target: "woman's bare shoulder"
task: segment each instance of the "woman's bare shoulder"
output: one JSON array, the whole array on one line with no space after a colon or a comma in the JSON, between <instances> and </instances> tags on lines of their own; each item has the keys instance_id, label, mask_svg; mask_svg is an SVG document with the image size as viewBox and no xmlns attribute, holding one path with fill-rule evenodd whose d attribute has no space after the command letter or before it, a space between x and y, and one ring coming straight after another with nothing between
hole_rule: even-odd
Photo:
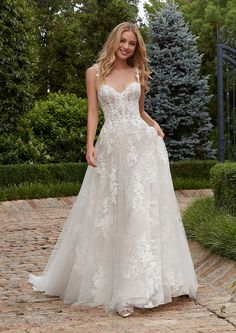
<instances>
[{"instance_id":1,"label":"woman's bare shoulder","mask_svg":"<svg viewBox=\"0 0 236 333\"><path fill-rule=\"evenodd\" d=\"M93 77L97 76L98 71L98 67L97 64L93 64L93 65L86 69L86 76Z\"/></svg>"}]
</instances>

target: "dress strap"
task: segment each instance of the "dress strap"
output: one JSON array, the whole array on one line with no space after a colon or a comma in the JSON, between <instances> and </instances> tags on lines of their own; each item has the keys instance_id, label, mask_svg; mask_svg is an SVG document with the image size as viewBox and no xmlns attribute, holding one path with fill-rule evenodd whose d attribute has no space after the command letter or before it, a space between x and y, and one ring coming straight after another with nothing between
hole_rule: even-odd
<instances>
[{"instance_id":1,"label":"dress strap","mask_svg":"<svg viewBox=\"0 0 236 333\"><path fill-rule=\"evenodd\" d=\"M98 64L94 64L93 67L95 68L96 72L96 77L99 77L99 68Z\"/></svg>"},{"instance_id":2,"label":"dress strap","mask_svg":"<svg viewBox=\"0 0 236 333\"><path fill-rule=\"evenodd\" d=\"M136 78L139 83L140 83L140 71L138 67L136 67Z\"/></svg>"}]
</instances>

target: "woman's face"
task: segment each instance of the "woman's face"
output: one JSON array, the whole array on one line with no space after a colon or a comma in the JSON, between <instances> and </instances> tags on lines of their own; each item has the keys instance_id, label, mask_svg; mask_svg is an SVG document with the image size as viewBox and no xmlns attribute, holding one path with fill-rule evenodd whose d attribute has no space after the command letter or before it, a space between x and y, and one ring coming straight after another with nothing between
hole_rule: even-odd
<instances>
[{"instance_id":1,"label":"woman's face","mask_svg":"<svg viewBox=\"0 0 236 333\"><path fill-rule=\"evenodd\" d=\"M120 43L115 53L116 56L121 59L124 60L128 59L128 58L134 54L137 42L137 40L136 36L133 32L129 31L124 31L121 37Z\"/></svg>"}]
</instances>

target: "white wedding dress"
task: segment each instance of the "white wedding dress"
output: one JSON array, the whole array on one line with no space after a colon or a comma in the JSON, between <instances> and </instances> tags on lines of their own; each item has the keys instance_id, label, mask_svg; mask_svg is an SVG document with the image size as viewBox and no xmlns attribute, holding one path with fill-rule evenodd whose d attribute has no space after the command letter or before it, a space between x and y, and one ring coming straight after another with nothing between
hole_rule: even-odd
<instances>
[{"instance_id":1,"label":"white wedding dress","mask_svg":"<svg viewBox=\"0 0 236 333\"><path fill-rule=\"evenodd\" d=\"M186 237L173 187L167 151L164 142L153 127L149 126L140 116L138 103L141 90L138 71L136 71L136 81L130 83L121 93L106 84L102 84L98 92L99 103L104 113L105 120L95 146L97 153L97 167L88 166L80 191L41 276L29 275L29 281L37 291L43 291L48 295L59 296L66 303L90 306L104 305L109 315L120 307L128 305L144 308L151 308L171 301L173 297L186 294L195 299L198 285Z\"/></svg>"}]
</instances>

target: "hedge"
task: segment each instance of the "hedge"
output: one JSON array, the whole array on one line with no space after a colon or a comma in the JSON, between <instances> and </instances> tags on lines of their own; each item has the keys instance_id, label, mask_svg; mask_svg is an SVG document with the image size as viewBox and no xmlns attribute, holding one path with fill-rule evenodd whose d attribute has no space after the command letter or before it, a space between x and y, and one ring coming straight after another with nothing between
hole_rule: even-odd
<instances>
[{"instance_id":1,"label":"hedge","mask_svg":"<svg viewBox=\"0 0 236 333\"><path fill-rule=\"evenodd\" d=\"M40 164L26 164L4 165L0 165L0 188L7 187L14 185L18 185L28 183L42 183L53 184L62 182L73 183L82 183L87 166L87 162L75 163L71 162L71 163Z\"/></svg>"},{"instance_id":2,"label":"hedge","mask_svg":"<svg viewBox=\"0 0 236 333\"><path fill-rule=\"evenodd\" d=\"M218 163L212 168L210 172L211 180L211 186L214 192L215 204L216 206L220 207L229 213L236 216L236 162L231 162L227 161L224 163Z\"/></svg>"},{"instance_id":3,"label":"hedge","mask_svg":"<svg viewBox=\"0 0 236 333\"><path fill-rule=\"evenodd\" d=\"M27 182L32 183L38 182L45 183L68 182L82 182L87 166L87 162L74 163L76 162L71 162L67 163L35 164L22 164L4 165L0 165L0 188L5 186L16 185ZM170 167L173 178L183 180L189 180L193 179L204 182L205 181L209 181L210 177L210 168L217 163L214 161L209 161L185 161L171 162Z\"/></svg>"},{"instance_id":4,"label":"hedge","mask_svg":"<svg viewBox=\"0 0 236 333\"><path fill-rule=\"evenodd\" d=\"M180 161L170 162L170 166L171 172L173 178L195 179L202 180L208 180L209 182L210 176L210 169L218 162L215 160L183 160L185 161Z\"/></svg>"},{"instance_id":5,"label":"hedge","mask_svg":"<svg viewBox=\"0 0 236 333\"><path fill-rule=\"evenodd\" d=\"M27 199L47 198L51 197L72 196L77 195L80 189L81 185L80 183L75 183L62 182L58 183L51 184L41 183L23 183L19 185L13 185L0 189L0 201L12 200Z\"/></svg>"}]
</instances>

